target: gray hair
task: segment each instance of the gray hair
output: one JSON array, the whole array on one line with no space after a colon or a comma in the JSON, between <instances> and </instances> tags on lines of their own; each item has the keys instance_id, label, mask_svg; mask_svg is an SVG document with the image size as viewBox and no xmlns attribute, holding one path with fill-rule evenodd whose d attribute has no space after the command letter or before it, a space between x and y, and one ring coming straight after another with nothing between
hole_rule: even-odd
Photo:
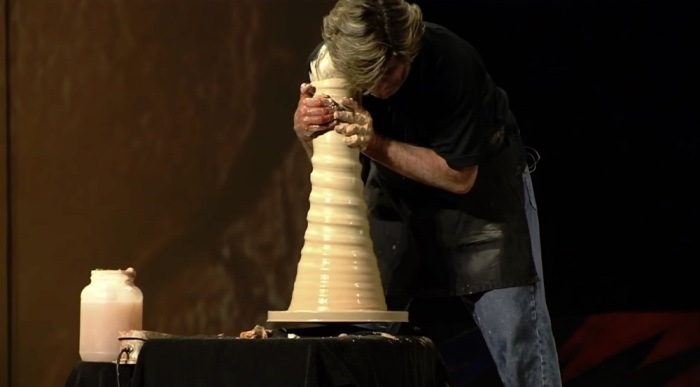
<instances>
[{"instance_id":1,"label":"gray hair","mask_svg":"<svg viewBox=\"0 0 700 387\"><path fill-rule=\"evenodd\" d=\"M409 62L418 54L424 30L423 17L418 5L408 3L404 0L338 0L335 6L323 20L322 37L337 71L341 73L353 87L365 88L375 84L385 72L387 63L392 57Z\"/></svg>"}]
</instances>

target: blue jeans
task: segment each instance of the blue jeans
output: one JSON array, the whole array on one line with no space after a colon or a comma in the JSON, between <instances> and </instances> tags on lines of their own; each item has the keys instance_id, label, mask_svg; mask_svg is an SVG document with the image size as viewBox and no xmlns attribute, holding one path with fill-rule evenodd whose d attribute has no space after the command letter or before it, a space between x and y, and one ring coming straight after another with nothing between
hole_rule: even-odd
<instances>
[{"instance_id":1,"label":"blue jeans","mask_svg":"<svg viewBox=\"0 0 700 387\"><path fill-rule=\"evenodd\" d=\"M495 363L500 377L506 387L517 386L562 386L557 350L545 298L537 208L530 175L526 170L523 176L525 191L525 203L535 265L540 279L535 285L491 290L474 302L465 297L461 297L465 305L470 310L476 324L480 329Z\"/></svg>"}]
</instances>

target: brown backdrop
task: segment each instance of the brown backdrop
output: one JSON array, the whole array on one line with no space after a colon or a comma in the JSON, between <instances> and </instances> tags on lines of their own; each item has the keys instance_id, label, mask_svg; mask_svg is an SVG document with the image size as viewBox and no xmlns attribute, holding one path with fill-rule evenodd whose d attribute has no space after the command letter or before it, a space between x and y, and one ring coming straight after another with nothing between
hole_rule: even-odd
<instances>
[{"instance_id":1,"label":"brown backdrop","mask_svg":"<svg viewBox=\"0 0 700 387\"><path fill-rule=\"evenodd\" d=\"M332 0L196 0L60 1L7 0L9 35L0 39L9 52L9 68L1 68L9 80L9 166L5 164L5 125L0 138L0 202L6 210L5 193L9 190L10 227L0 216L0 254L3 312L10 308L10 350L0 349L0 375L7 375L9 351L10 386L61 386L78 359L79 298L93 268L136 268L138 285L144 291L144 329L183 335L237 333L265 321L267 310L287 308L306 223L310 166L290 127L304 60L319 38L320 18L332 6ZM0 341L7 343L4 314L0 324ZM10 307L6 306L6 272L9 267ZM7 236L11 236L12 254L6 257ZM0 103L0 117L5 124L5 103Z\"/></svg>"},{"instance_id":2,"label":"brown backdrop","mask_svg":"<svg viewBox=\"0 0 700 387\"><path fill-rule=\"evenodd\" d=\"M6 0L0 0L0 386L5 386L9 384L9 365L8 361L9 343L9 307L8 292L9 288L8 277L8 234L7 167L7 94L6 41Z\"/></svg>"}]
</instances>

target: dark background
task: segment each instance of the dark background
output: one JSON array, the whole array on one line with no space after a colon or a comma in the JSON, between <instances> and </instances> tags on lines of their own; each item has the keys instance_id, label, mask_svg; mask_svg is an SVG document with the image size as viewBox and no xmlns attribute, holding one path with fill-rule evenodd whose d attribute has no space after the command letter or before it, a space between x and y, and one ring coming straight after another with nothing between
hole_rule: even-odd
<instances>
[{"instance_id":1,"label":"dark background","mask_svg":"<svg viewBox=\"0 0 700 387\"><path fill-rule=\"evenodd\" d=\"M670 310L700 310L696 271L690 268L700 259L697 243L700 226L700 191L697 184L700 135L697 76L700 48L697 42L700 5L693 1L501 1L430 1L419 1L426 20L438 22L462 35L480 51L495 81L508 92L526 144L542 155L533 176L539 208L548 299L554 309L570 309L589 313L611 311Z\"/></svg>"},{"instance_id":2,"label":"dark background","mask_svg":"<svg viewBox=\"0 0 700 387\"><path fill-rule=\"evenodd\" d=\"M518 119L525 143L541 156L532 175L538 203L547 298L559 351L562 372L566 386L646 386L687 387L700 385L700 302L696 265L700 256L697 242L700 229L700 191L697 186L700 133L697 70L700 64L699 26L700 3L691 1L506 1L498 0L462 1L434 0L420 2L426 20L437 22L460 34L480 51L494 80L509 93L512 109ZM475 351L465 355L463 348L481 340L473 331L449 340L442 346L454 371L462 366L473 371L462 371L465 382L488 387L499 385L494 370L483 364ZM417 311L431 315L441 307L423 305ZM482 359L489 357L482 345Z\"/></svg>"}]
</instances>

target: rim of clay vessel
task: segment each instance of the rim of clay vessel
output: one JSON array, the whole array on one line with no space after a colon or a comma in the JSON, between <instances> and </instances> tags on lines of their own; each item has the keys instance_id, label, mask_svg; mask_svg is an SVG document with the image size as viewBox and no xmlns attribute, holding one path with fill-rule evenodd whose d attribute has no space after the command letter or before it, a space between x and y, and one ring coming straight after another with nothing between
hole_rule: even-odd
<instances>
[{"instance_id":1,"label":"rim of clay vessel","mask_svg":"<svg viewBox=\"0 0 700 387\"><path fill-rule=\"evenodd\" d=\"M312 85L318 88L339 88L344 89L348 88L349 82L344 78L335 77L337 78L329 78L321 80L313 81Z\"/></svg>"}]
</instances>

